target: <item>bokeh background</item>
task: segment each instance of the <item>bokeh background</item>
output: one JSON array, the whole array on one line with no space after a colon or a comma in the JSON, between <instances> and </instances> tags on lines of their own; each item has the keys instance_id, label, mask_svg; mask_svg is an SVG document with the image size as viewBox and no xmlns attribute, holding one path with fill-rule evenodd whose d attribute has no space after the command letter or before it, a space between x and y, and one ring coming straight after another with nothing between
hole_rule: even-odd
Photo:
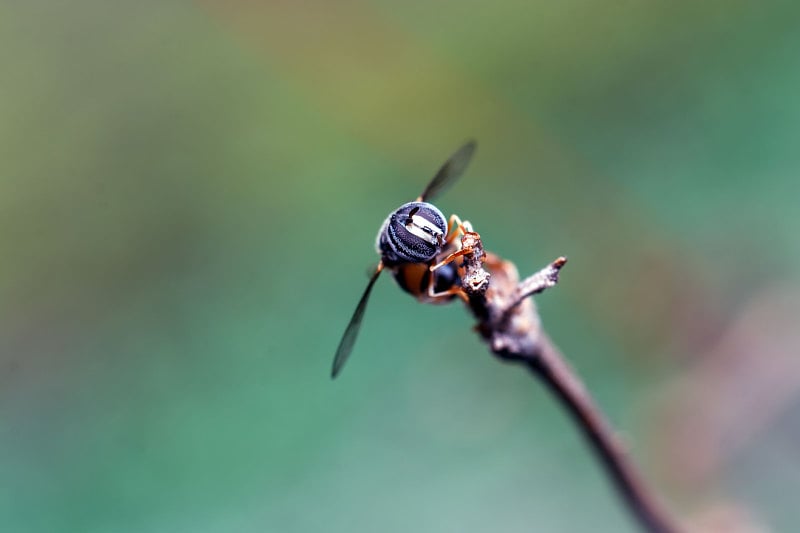
<instances>
[{"instance_id":1,"label":"bokeh background","mask_svg":"<svg viewBox=\"0 0 800 533\"><path fill-rule=\"evenodd\" d=\"M0 530L11 532L517 532L636 531L571 423L529 374L494 361L470 330L470 318L460 306L420 306L386 279L380 280L352 359L336 383L328 378L332 354L376 259L372 240L387 211L416 195L444 159L467 137L479 139L479 151L468 173L438 204L471 220L489 247L531 273L562 253L571 259L559 286L537 299L548 331L574 363L648 478L694 531L793 531L800 527L800 238L800 10L796 2L688 1L659 2L375 1L234 2L2 2L0 14Z\"/></svg>"}]
</instances>

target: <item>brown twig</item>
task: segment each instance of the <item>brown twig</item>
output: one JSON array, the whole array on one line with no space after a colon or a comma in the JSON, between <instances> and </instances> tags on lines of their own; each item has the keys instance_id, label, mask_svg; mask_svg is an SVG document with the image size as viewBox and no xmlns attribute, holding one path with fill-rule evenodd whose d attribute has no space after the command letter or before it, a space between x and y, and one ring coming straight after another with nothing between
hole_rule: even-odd
<instances>
[{"instance_id":1,"label":"brown twig","mask_svg":"<svg viewBox=\"0 0 800 533\"><path fill-rule=\"evenodd\" d=\"M605 469L624 502L645 530L654 533L677 533L679 528L657 501L653 493L642 480L607 422L578 377L542 329L533 301L529 297L557 284L559 271L566 263L566 258L559 258L539 272L520 282L516 268L512 263L485 252L479 234L469 231L462 239L464 275L462 285L468 297L468 306L478 321L478 330L495 355L505 361L521 363L542 380L572 417Z\"/></svg>"}]
</instances>

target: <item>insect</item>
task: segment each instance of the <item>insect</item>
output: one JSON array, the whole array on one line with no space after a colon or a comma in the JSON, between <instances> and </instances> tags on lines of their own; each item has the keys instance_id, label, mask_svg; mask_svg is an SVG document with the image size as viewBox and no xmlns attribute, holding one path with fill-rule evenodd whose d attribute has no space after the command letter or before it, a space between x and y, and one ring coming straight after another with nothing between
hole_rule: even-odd
<instances>
[{"instance_id":1,"label":"insect","mask_svg":"<svg viewBox=\"0 0 800 533\"><path fill-rule=\"evenodd\" d=\"M427 303L446 303L458 296L465 297L461 289L458 268L452 261L459 255L460 242L456 238L471 230L470 224L453 214L447 221L439 209L429 202L461 176L466 169L476 149L476 142L470 141L459 148L441 167L418 198L412 202L405 203L390 213L380 228L376 240L376 250L381 257L353 314L337 349L333 363L331 377L336 378L351 353L374 285L383 270L391 271L400 287L421 301Z\"/></svg>"}]
</instances>

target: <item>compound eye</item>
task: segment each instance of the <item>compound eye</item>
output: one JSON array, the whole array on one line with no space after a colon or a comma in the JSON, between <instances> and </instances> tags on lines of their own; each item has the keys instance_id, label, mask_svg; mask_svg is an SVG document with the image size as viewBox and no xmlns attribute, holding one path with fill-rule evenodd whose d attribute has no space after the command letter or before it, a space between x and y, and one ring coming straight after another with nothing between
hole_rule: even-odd
<instances>
[{"instance_id":1,"label":"compound eye","mask_svg":"<svg viewBox=\"0 0 800 533\"><path fill-rule=\"evenodd\" d=\"M444 240L444 235L446 228L444 217L435 206L422 202L412 202L401 207L391 216L380 237L380 248L384 257L389 264L401 262L412 263L427 262L437 255L441 250Z\"/></svg>"}]
</instances>

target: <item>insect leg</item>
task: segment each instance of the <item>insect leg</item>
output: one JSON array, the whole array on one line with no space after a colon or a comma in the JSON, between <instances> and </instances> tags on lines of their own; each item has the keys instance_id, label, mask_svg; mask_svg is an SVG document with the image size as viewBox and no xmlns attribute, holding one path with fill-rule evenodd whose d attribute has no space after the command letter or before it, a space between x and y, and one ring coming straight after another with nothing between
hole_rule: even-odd
<instances>
[{"instance_id":1,"label":"insect leg","mask_svg":"<svg viewBox=\"0 0 800 533\"><path fill-rule=\"evenodd\" d=\"M430 266L429 268L431 272L433 272L455 260L457 258L467 254L472 253L473 249L471 247L467 247L450 254L444 259L438 263Z\"/></svg>"},{"instance_id":2,"label":"insect leg","mask_svg":"<svg viewBox=\"0 0 800 533\"><path fill-rule=\"evenodd\" d=\"M427 296L432 299L449 298L454 295L460 297L463 301L468 303L469 301L468 297L464 290L460 287L451 287L451 288L441 292L433 292L430 289Z\"/></svg>"},{"instance_id":3,"label":"insect leg","mask_svg":"<svg viewBox=\"0 0 800 533\"><path fill-rule=\"evenodd\" d=\"M435 290L435 277L433 267L435 265L429 266L430 272L427 287L427 295L431 300L448 299L454 295L459 296L463 301L468 302L468 297L461 287L457 286L453 286L443 291L437 292Z\"/></svg>"},{"instance_id":4,"label":"insect leg","mask_svg":"<svg viewBox=\"0 0 800 533\"><path fill-rule=\"evenodd\" d=\"M446 235L447 235L445 244L450 244L458 237L465 234L467 232L473 231L471 223L468 221L462 221L458 215L452 214L449 219Z\"/></svg>"}]
</instances>

